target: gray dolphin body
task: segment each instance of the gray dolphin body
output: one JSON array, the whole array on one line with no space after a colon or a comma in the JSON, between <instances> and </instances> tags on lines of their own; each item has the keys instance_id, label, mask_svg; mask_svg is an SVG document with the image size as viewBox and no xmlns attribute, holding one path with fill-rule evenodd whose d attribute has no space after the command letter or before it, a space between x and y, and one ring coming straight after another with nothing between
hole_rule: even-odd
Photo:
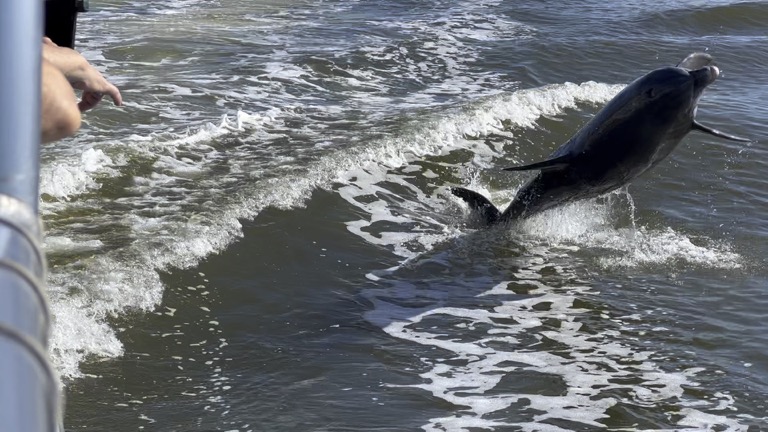
<instances>
[{"instance_id":1,"label":"gray dolphin body","mask_svg":"<svg viewBox=\"0 0 768 432\"><path fill-rule=\"evenodd\" d=\"M711 56L700 53L694 53L685 58L677 67L668 67L655 70L635 80L614 97L580 130L545 161L506 169L510 171L538 170L537 174L524 185L506 210L502 213L488 199L476 192L460 187L451 188L452 193L461 198L489 224L516 221L570 202L596 197L622 187L663 160L691 130L697 130L726 139L745 142L750 140L726 134L698 123L694 118L698 101L706 87L715 81L719 74Z\"/></svg>"}]
</instances>

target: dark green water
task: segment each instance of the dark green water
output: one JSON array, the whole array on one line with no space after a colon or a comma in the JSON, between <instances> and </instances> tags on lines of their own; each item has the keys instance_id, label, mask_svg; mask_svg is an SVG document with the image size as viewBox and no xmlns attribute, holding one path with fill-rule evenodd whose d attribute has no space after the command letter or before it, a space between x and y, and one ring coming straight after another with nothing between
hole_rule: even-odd
<instances>
[{"instance_id":1,"label":"dark green water","mask_svg":"<svg viewBox=\"0 0 768 432\"><path fill-rule=\"evenodd\" d=\"M351 1L165 0L151 3L116 0L95 3L79 24L78 48L120 86L126 107L102 107L87 116L81 135L44 149L42 189L52 308L56 318L51 353L67 389L66 430L239 431L528 431L647 430L756 431L768 428L768 340L765 329L768 186L765 181L768 47L768 5L756 2L655 2ZM704 94L696 117L706 124L755 140L743 145L692 132L667 160L623 191L544 214L513 229L476 230L464 206L449 195L446 186L461 185L479 190L504 207L527 177L499 169L542 159L574 133L626 83L655 68L673 65L693 50L712 53L724 74Z\"/></svg>"}]
</instances>

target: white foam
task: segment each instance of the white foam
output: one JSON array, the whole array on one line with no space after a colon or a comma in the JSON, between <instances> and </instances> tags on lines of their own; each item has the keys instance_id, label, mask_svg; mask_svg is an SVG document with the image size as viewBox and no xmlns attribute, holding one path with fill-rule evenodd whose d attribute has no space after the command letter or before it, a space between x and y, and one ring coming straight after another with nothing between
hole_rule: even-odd
<instances>
[{"instance_id":1,"label":"white foam","mask_svg":"<svg viewBox=\"0 0 768 432\"><path fill-rule=\"evenodd\" d=\"M64 252L77 252L97 250L103 246L103 242L97 239L87 240L74 240L70 238L58 236L46 236L44 239L43 246L47 254L54 254Z\"/></svg>"},{"instance_id":2,"label":"white foam","mask_svg":"<svg viewBox=\"0 0 768 432\"><path fill-rule=\"evenodd\" d=\"M50 269L49 290L55 323L51 340L51 353L54 364L65 379L80 376L79 363L89 355L112 357L121 355L122 347L115 332L106 322L106 318L130 309L151 310L160 302L164 290L157 271L173 267L185 268L196 264L201 259L222 249L241 234L238 209L225 209L211 215L182 215L180 205L160 199L154 206L153 212L127 212L115 216L101 213L101 209L86 201L76 201L65 206L55 202L43 202L44 213L50 215L80 207L91 214L91 227L117 222L129 229L134 240L121 249L105 251L85 260L62 264ZM65 201L100 186L100 179L115 175L114 162L100 149L86 149L77 159L59 154L55 162L43 168L42 192ZM181 148L211 152L210 141L229 134L259 127L273 119L267 115L254 115L238 112L233 120L226 115L216 124L208 124L197 130L181 134L165 134L135 137L131 149L135 152L145 151L150 156L156 155L158 146L171 153ZM158 169L175 175L154 173L148 178L136 177L136 191L142 193L142 199L126 197L116 199L141 209L145 201L152 202L151 191L163 190L167 193L187 193L191 191L178 186L180 176L206 171L199 161L160 154L153 165ZM65 234L50 230L45 242L46 253L55 255L100 250L104 245L100 238L85 238L75 233ZM69 153L77 153L77 142L73 142Z\"/></svg>"},{"instance_id":3,"label":"white foam","mask_svg":"<svg viewBox=\"0 0 768 432\"><path fill-rule=\"evenodd\" d=\"M99 183L95 180L95 176L113 176L117 173L112 167L114 162L100 149L89 148L82 151L78 159L73 155L57 155L55 163L42 165L40 177L40 193L55 198L67 200L73 196L81 194L99 187Z\"/></svg>"},{"instance_id":4,"label":"white foam","mask_svg":"<svg viewBox=\"0 0 768 432\"><path fill-rule=\"evenodd\" d=\"M596 103L610 99L621 87L589 82L579 85L567 83L495 96L470 110L465 110L458 114L445 116L433 123L415 131L415 136L396 138L381 142L375 157L358 160L350 164L361 168L346 171L336 180L347 185L338 189L342 197L371 216L369 220L347 222L348 230L375 244L392 246L394 252L408 259L457 234L456 228L445 222L436 222L431 215L435 208L444 208L448 204L439 196L428 196L409 182L407 177L393 172L399 168L408 173L421 172L420 167L408 165L429 155L441 155L460 148L473 150L473 164L478 168L490 167L503 149L489 147L478 141L465 140L464 136L485 136L492 133L506 133L502 120L521 128L533 127L540 117L556 115L582 101ZM601 201L593 200L566 206L521 223L520 232L511 231L511 236L522 236L557 247L580 247L608 249L612 252L604 255L599 264L608 267L659 264L678 261L719 268L739 268L742 258L731 251L727 244L719 244L706 239L700 240L705 245L697 245L686 235L669 228L654 230L643 227L616 228L613 214L616 210L615 198ZM498 202L509 202L514 195L514 189L490 191L479 180L476 170L467 170L466 175L470 176L470 187ZM405 226L414 222L428 228L420 230L371 234L380 220ZM412 197L403 201L380 185L381 181L399 185L412 193ZM429 210L420 212L422 205Z\"/></svg>"},{"instance_id":5,"label":"white foam","mask_svg":"<svg viewBox=\"0 0 768 432\"><path fill-rule=\"evenodd\" d=\"M527 431L564 431L569 429L551 424L562 420L586 428L602 428L612 406L628 403L642 406L664 404L692 410L678 425L701 424L701 416L737 429L738 422L711 412L734 406L727 396L713 394L692 404L683 389L697 386L696 376L701 370L668 371L653 360L655 352L635 345L631 338L621 335L623 320L600 315L608 328L594 332L582 330L582 321L595 318L592 311L576 307L573 300L594 294L589 286L576 285L555 288L538 281L544 261L535 255L551 256L553 249L576 253L582 248L609 249L601 263L606 266L631 266L666 263L677 260L717 268L737 268L741 259L724 245L705 240L706 245L695 245L690 238L669 228L655 231L642 226L616 227L616 214L620 193L605 199L582 202L551 211L521 223L507 234L522 242L533 256L515 280L490 287L482 296L510 296L509 283L533 286L524 300L501 301L491 309L433 306L409 308L388 299L395 298L430 297L429 286L417 292L396 280L391 287L365 293L375 307L365 318L381 326L389 335L438 350L439 355L421 358L428 371L421 374L421 383L406 386L419 388L448 403L463 407L460 413L430 420L423 430L460 430L514 426ZM366 217L346 223L349 230L369 242L387 247L404 258L404 266L440 243L467 234L447 220L434 219L435 209L449 209L453 201L444 199L440 194L428 195L408 179L424 172L416 162L430 155L443 155L460 148L474 152L473 165L480 169L493 164L502 149L486 146L482 140L464 139L503 132L515 129L533 127L541 116L557 115L580 102L600 102L611 98L621 87L589 82L581 85L564 84L494 96L469 110L443 117L408 136L407 146L381 142L380 156L352 164L361 168L348 171L338 178L340 196L363 211ZM503 389L505 375L526 373L546 376L563 384L557 395L527 394ZM489 191L472 168L465 173L474 187L501 202L510 200L515 189ZM513 407L526 420L494 419L494 414ZM367 277L386 287L389 273L397 274L397 268ZM434 320L460 322L453 327L434 326ZM538 347L544 340L562 348L549 350ZM556 267L565 280L573 276ZM485 333L475 330L484 326L492 328ZM392 143L401 143L400 138L390 138Z\"/></svg>"},{"instance_id":6,"label":"white foam","mask_svg":"<svg viewBox=\"0 0 768 432\"><path fill-rule=\"evenodd\" d=\"M52 362L62 378L66 379L83 376L80 367L81 362L89 356L96 356L106 358L118 357L123 354L123 347L112 328L106 323L105 316L98 314L94 316L88 313L99 305L86 304L79 298L72 298L68 296L52 298L51 305L51 312L55 319L55 323L51 336L49 350Z\"/></svg>"},{"instance_id":7,"label":"white foam","mask_svg":"<svg viewBox=\"0 0 768 432\"><path fill-rule=\"evenodd\" d=\"M406 257L429 250L434 244L457 234L456 228L433 220L434 210L450 205L440 196L429 196L409 182L407 177L392 171L403 168L410 173L423 171L420 167L408 165L429 156L445 155L456 149L469 149L473 152L475 165L480 168L491 166L495 157L501 156L502 148L487 146L483 140L469 140L464 137L480 137L492 134L509 135L506 123L521 128L531 128L542 115L554 115L583 101L596 102L607 100L622 87L589 82L579 85L567 83L494 96L472 107L448 114L413 129L409 135L382 140L370 151L348 164L359 168L344 171L336 180L344 185L337 189L343 198L371 215L370 220L348 222L348 229L374 243L392 245L397 254ZM414 223L421 224L425 228L419 231L371 235L371 229L377 222L386 220L397 224ZM412 194L409 200L395 196L385 188L377 185L383 181L401 186ZM475 170L467 173L476 182ZM503 196L509 196L511 191L502 191ZM370 196L377 196L379 200L371 201Z\"/></svg>"},{"instance_id":8,"label":"white foam","mask_svg":"<svg viewBox=\"0 0 768 432\"><path fill-rule=\"evenodd\" d=\"M421 361L428 370L420 374L421 383L403 386L423 389L434 397L464 408L455 414L433 419L421 429L459 431L471 428L490 428L513 426L529 431L572 429L555 426L552 422L565 421L579 429L604 428L609 409L619 404L634 406L669 406L672 412L686 413L677 426L711 427L716 424L728 426L728 430L744 430L738 421L713 412L733 409L733 398L716 392L691 402L683 389L698 386L695 380L703 368L671 371L652 360L655 352L637 346L621 334L622 319L605 319L606 329L584 331L581 322L596 319L594 311L576 307L574 300L594 294L588 286L573 285L558 289L529 278L546 266L534 256L513 281L498 283L481 296L501 296L498 305L487 308L430 306L409 310L383 299L418 295L405 290L384 288L367 292L376 307L366 317L373 322L385 324L383 328L388 334L423 346L441 348L433 355L425 353ZM545 395L513 391L530 374L544 378L552 388ZM520 300L502 300L511 294L508 284L529 286L528 294ZM435 327L434 320L444 317L459 324ZM494 413L513 408L517 415L495 418ZM518 382L502 380L510 376L519 376ZM424 296L426 287L417 294ZM549 348L541 344L546 339Z\"/></svg>"},{"instance_id":9,"label":"white foam","mask_svg":"<svg viewBox=\"0 0 768 432\"><path fill-rule=\"evenodd\" d=\"M485 13L496 1L468 1L452 4L429 18L403 22L387 19L367 24L398 35L397 41L366 35L321 44L307 43L308 51L297 50L318 24L314 10L286 19L286 10L275 7L276 18L247 10L237 11L242 20L221 20L227 24L210 33L217 37L237 37L246 47L275 46L269 53L250 53L250 49L227 51L227 45L213 45L214 54L195 44L153 50L133 64L112 60L107 47L147 44L146 38L179 38L168 30L212 24L211 18L193 13L205 0L171 0L148 7L139 1L122 8L106 6L94 15L82 15L99 36L87 38L80 48L114 83L141 83L141 87L127 86L124 111L116 115L108 104L103 108L113 119L125 115L133 124L85 128L78 139L56 145L70 150L44 164L41 191L52 198L41 206L47 218L66 217L69 211L88 214L88 231L102 233L93 237L78 234L78 222L55 224L47 243L49 253L94 252L90 257L51 268L50 288L55 322L52 344L53 359L64 377L79 376L78 364L88 355L119 356L123 346L105 320L128 310L151 310L159 304L164 288L157 272L174 267L186 268L223 249L242 234L240 218L253 218L265 207L291 208L303 205L315 188L337 188L342 197L370 216L348 224L348 229L373 243L387 247L407 260L433 249L435 245L463 234L450 214L457 206L438 192L426 192L397 170L404 169L414 176L435 177L413 163L464 149L473 152L472 167L461 167L465 181L473 180L486 189L475 175L479 168L491 166L504 147L473 138L496 134L514 139L515 128L531 127L543 115L556 115L580 102L605 102L622 87L594 83L566 84L513 92L518 84L473 68L479 54L471 41L530 37L536 30ZM360 132L329 131L329 122L345 120L348 112L364 126L407 109L455 103L457 99L473 102L431 116L423 112L400 136L386 135L336 150L337 142L348 143ZM127 195L116 198L80 197L97 189L112 175L130 175L124 165L151 171L133 176ZM339 62L335 74L316 74L305 60L317 54L332 59L363 55L371 62L365 68ZM328 144L318 156L290 142L297 137ZM233 60L212 73L209 67L223 56ZM506 199L512 191L494 191L495 198ZM384 182L399 188L405 196L391 192ZM165 17L170 9L185 12Z\"/></svg>"},{"instance_id":10,"label":"white foam","mask_svg":"<svg viewBox=\"0 0 768 432\"><path fill-rule=\"evenodd\" d=\"M656 265L683 262L714 268L735 269L742 266L742 257L733 252L727 243L713 241L699 236L699 240L703 245L694 244L690 236L680 233L669 227L661 229L650 229L642 225L636 226L632 215L633 226L627 227L616 227L614 213L624 210L613 198L601 201L590 200L573 204L547 212L524 221L518 228L520 232L510 231L511 236L532 236L538 242L544 242L554 247L572 246L591 248L603 251L599 264L605 267L631 267L650 264ZM614 196L627 193L618 191Z\"/></svg>"}]
</instances>

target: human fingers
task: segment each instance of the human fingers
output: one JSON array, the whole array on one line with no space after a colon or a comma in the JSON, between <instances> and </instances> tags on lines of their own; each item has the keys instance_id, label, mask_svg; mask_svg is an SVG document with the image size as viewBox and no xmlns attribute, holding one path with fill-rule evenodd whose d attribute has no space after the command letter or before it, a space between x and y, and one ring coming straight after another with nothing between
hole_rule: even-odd
<instances>
[{"instance_id":1,"label":"human fingers","mask_svg":"<svg viewBox=\"0 0 768 432\"><path fill-rule=\"evenodd\" d=\"M86 90L98 95L98 99L97 103L106 95L110 97L113 101L116 106L122 106L122 97L117 87L113 85L105 80L99 85L90 87L91 90Z\"/></svg>"},{"instance_id":2,"label":"human fingers","mask_svg":"<svg viewBox=\"0 0 768 432\"><path fill-rule=\"evenodd\" d=\"M99 75L98 79L80 82L74 84L72 87L83 90L82 103L86 110L90 109L100 102L104 95L108 95L118 107L122 105L122 97L117 87L110 83L105 79Z\"/></svg>"},{"instance_id":3,"label":"human fingers","mask_svg":"<svg viewBox=\"0 0 768 432\"><path fill-rule=\"evenodd\" d=\"M89 91L84 91L81 98L80 102L78 103L78 107L82 113L91 109L97 105L101 100L103 98L103 94L99 92Z\"/></svg>"},{"instance_id":4,"label":"human fingers","mask_svg":"<svg viewBox=\"0 0 768 432\"><path fill-rule=\"evenodd\" d=\"M106 81L106 87L102 93L109 95L113 101L116 106L122 106L122 97L120 92L118 88L112 84Z\"/></svg>"},{"instance_id":5,"label":"human fingers","mask_svg":"<svg viewBox=\"0 0 768 432\"><path fill-rule=\"evenodd\" d=\"M71 85L76 89L85 91L96 92L109 95L118 106L122 104L122 98L118 89L105 78L100 72L90 65L88 65L80 72L80 76L75 79L71 80Z\"/></svg>"}]
</instances>

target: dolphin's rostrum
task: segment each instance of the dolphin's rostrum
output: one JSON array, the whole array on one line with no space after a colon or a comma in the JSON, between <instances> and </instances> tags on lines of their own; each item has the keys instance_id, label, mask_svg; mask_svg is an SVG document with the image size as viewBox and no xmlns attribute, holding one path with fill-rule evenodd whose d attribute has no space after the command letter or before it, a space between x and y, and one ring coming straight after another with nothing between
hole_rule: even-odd
<instances>
[{"instance_id":1,"label":"dolphin's rostrum","mask_svg":"<svg viewBox=\"0 0 768 432\"><path fill-rule=\"evenodd\" d=\"M672 152L685 135L693 129L726 139L746 142L750 140L730 135L698 123L694 118L697 104L705 88L717 79L719 71L709 54L695 53L687 57L675 67L657 69L635 80L615 96L579 131L544 161L505 169L509 171L539 170L537 174L524 185L506 210L502 213L488 199L476 192L460 187L451 188L452 193L461 198L489 224L519 220L566 203L596 197L620 188L657 164Z\"/></svg>"}]
</instances>

